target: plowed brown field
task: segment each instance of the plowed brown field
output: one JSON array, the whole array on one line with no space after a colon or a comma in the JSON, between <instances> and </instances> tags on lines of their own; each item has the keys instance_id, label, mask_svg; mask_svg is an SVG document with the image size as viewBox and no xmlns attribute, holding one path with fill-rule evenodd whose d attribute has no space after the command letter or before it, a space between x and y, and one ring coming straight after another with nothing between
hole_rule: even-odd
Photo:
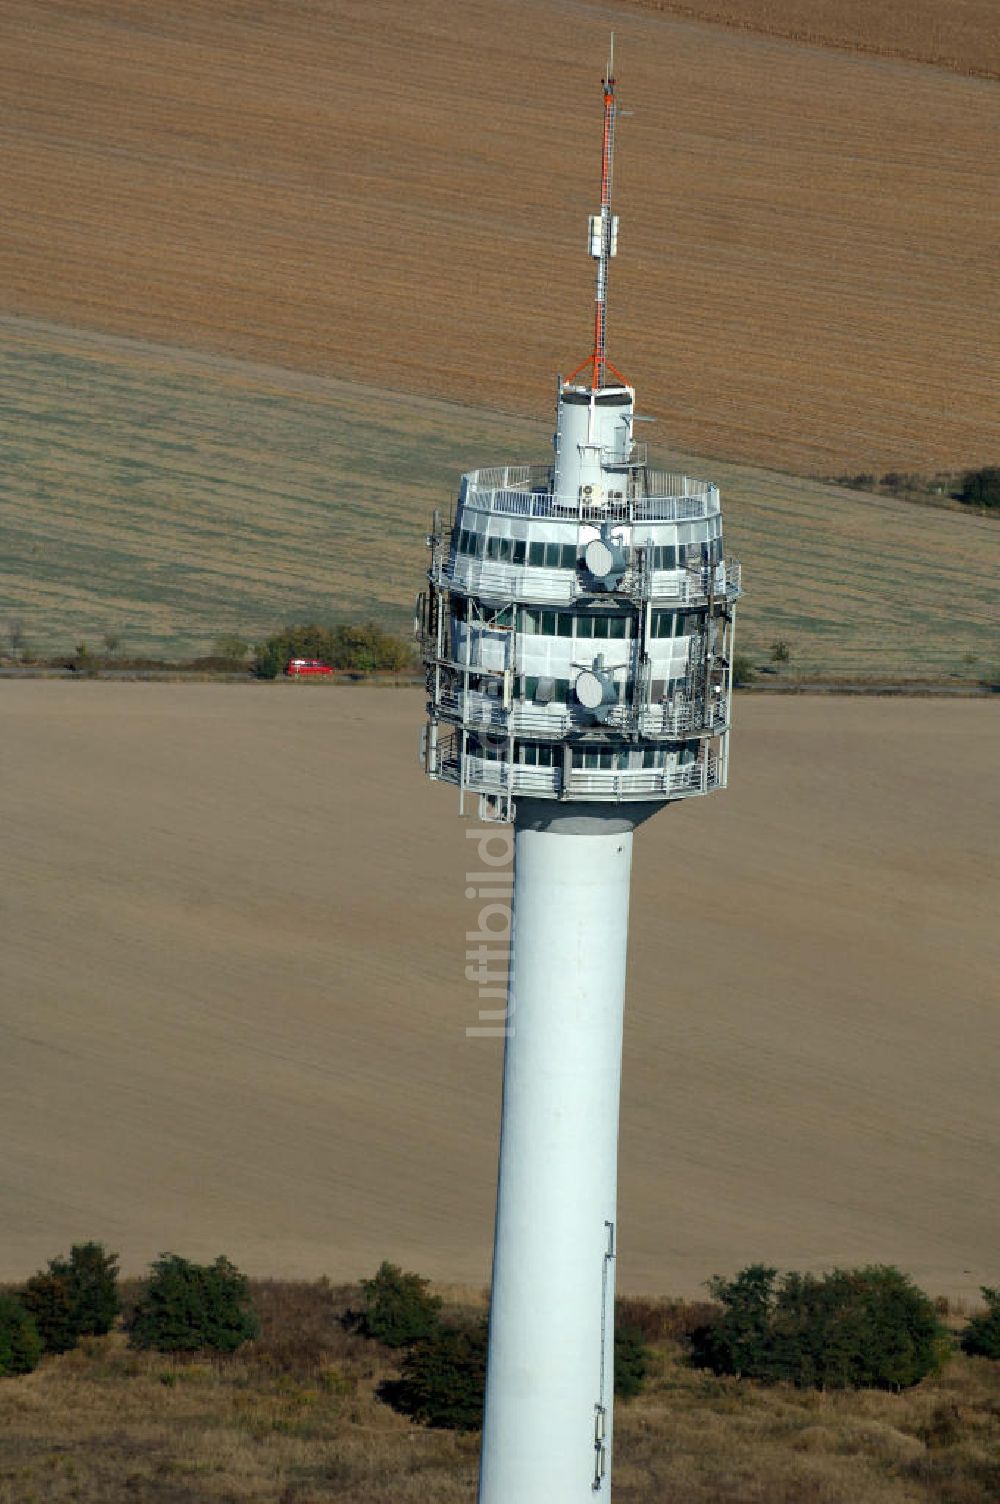
<instances>
[{"instance_id":1,"label":"plowed brown field","mask_svg":"<svg viewBox=\"0 0 1000 1504\"><path fill-rule=\"evenodd\" d=\"M996 274L998 99L995 84L912 63L838 52L671 16L564 0L427 0L415 6L398 0L256 0L233 8L178 0L9 0L0 11L4 223L0 249L0 311L133 335L535 416L547 409L554 377L587 354L592 287L583 231L596 197L600 73L611 23L617 27L623 104L618 177L622 251L614 270L610 344L669 445L812 473L963 466L994 461L1000 448ZM934 14L908 7L901 27L933 41ZM984 0L961 10L977 38L993 8ZM773 8L794 31L803 14L802 0Z\"/></svg>"},{"instance_id":2,"label":"plowed brown field","mask_svg":"<svg viewBox=\"0 0 1000 1504\"><path fill-rule=\"evenodd\" d=\"M629 0L632 4L665 14L714 22L723 26L842 49L921 61L961 72L996 78L1000 72L1000 32L994 0L866 0Z\"/></svg>"},{"instance_id":3,"label":"plowed brown field","mask_svg":"<svg viewBox=\"0 0 1000 1504\"><path fill-rule=\"evenodd\" d=\"M199 1258L224 1251L255 1272L357 1275L389 1256L442 1278L484 1282L489 1270L502 1042L464 1036L480 1005L464 975L466 932L476 930L478 905L463 895L477 859L451 791L426 785L415 764L420 692L296 686L194 687L29 682L4 686L3 1046L0 1055L3 1221L0 1278L21 1276L76 1238L106 1238L133 1271L165 1247ZM738 702L731 791L660 815L636 836L622 1130L622 1285L694 1295L705 1277L759 1258L792 1267L895 1260L935 1292L968 1295L997 1276L995 1172L1000 1131L1000 1024L996 1010L997 718L990 704L763 699Z\"/></svg>"}]
</instances>

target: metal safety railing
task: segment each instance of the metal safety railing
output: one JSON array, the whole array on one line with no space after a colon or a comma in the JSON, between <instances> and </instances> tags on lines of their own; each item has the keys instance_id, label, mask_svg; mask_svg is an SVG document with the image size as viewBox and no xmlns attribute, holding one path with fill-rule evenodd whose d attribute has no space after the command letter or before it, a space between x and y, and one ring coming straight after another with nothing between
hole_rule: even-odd
<instances>
[{"instance_id":1,"label":"metal safety railing","mask_svg":"<svg viewBox=\"0 0 1000 1504\"><path fill-rule=\"evenodd\" d=\"M664 798L690 796L709 792L720 785L719 758L711 756L683 765L665 768L621 769L590 769L573 767L566 778L561 768L524 765L499 758L489 759L467 754L464 760L464 785L475 792L533 795L543 794L614 802L624 798L655 797ZM451 751L439 759L435 775L446 782L461 782L462 765L458 753Z\"/></svg>"},{"instance_id":2,"label":"metal safety railing","mask_svg":"<svg viewBox=\"0 0 1000 1504\"><path fill-rule=\"evenodd\" d=\"M672 473L643 469L629 485L630 495L610 495L599 501L557 496L552 489L552 473L548 467L522 465L487 467L464 475L461 482L460 503L465 506L510 516L602 522L682 521L695 519L720 512L718 488L712 483Z\"/></svg>"},{"instance_id":3,"label":"metal safety railing","mask_svg":"<svg viewBox=\"0 0 1000 1504\"><path fill-rule=\"evenodd\" d=\"M530 601L534 603L562 605L570 603L585 592L581 579L574 569L510 564L482 560L468 555L457 554L439 566L437 573L431 576L436 584L456 585L477 594L489 595L494 593L506 598Z\"/></svg>"},{"instance_id":4,"label":"metal safety railing","mask_svg":"<svg viewBox=\"0 0 1000 1504\"><path fill-rule=\"evenodd\" d=\"M439 711L474 730L484 729L501 734L527 735L531 737L561 739L570 729L594 727L593 713L578 704L559 702L544 707L518 699L506 708L500 698L479 691L448 688L442 693L438 702ZM710 731L718 734L728 723L727 699L721 696L705 708L696 702L677 698L637 709L629 704L613 705L604 726L620 731L634 730L644 736L667 736Z\"/></svg>"},{"instance_id":5,"label":"metal safety railing","mask_svg":"<svg viewBox=\"0 0 1000 1504\"><path fill-rule=\"evenodd\" d=\"M634 600L650 600L678 606L701 606L707 603L710 594L718 600L735 601L741 593L741 564L731 559L714 565L694 563L671 570L651 569L646 565L631 565L622 579L621 592Z\"/></svg>"},{"instance_id":6,"label":"metal safety railing","mask_svg":"<svg viewBox=\"0 0 1000 1504\"><path fill-rule=\"evenodd\" d=\"M622 580L620 592L594 590L581 570L481 560L471 555L450 554L444 546L432 558L430 577L436 585L461 588L471 592L542 604L565 605L583 597L620 593L634 600L659 600L680 606L705 605L710 591L718 599L735 600L741 593L741 565L733 559L714 566L695 564L671 570L652 570L631 565Z\"/></svg>"}]
</instances>

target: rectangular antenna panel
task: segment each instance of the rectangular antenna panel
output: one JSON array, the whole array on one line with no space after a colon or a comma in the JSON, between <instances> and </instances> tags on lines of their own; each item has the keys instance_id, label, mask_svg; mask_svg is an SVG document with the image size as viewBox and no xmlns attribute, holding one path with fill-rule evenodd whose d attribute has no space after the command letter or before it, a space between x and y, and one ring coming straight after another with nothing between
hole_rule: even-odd
<instances>
[{"instance_id":1,"label":"rectangular antenna panel","mask_svg":"<svg viewBox=\"0 0 1000 1504\"><path fill-rule=\"evenodd\" d=\"M589 253L594 259L599 259L601 254L601 216L589 216ZM611 216L610 256L615 256L617 252L618 226L618 216Z\"/></svg>"}]
</instances>

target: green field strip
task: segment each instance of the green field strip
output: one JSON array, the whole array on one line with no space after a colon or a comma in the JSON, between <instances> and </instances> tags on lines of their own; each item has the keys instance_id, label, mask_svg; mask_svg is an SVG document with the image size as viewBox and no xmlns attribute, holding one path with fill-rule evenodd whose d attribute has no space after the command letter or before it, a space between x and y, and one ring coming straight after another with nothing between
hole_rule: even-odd
<instances>
[{"instance_id":1,"label":"green field strip","mask_svg":"<svg viewBox=\"0 0 1000 1504\"><path fill-rule=\"evenodd\" d=\"M288 373L6 320L0 323L0 424L8 437L0 480L0 621L18 619L36 651L64 651L76 640L118 631L130 651L179 655L206 650L221 630L260 636L279 623L309 615L324 620L372 615L404 629L424 567L423 537L433 506L449 514L461 471L489 463L547 459L550 425ZM991 521L692 456L670 455L659 463L721 484L728 552L742 557L748 592L741 609L740 641L758 655L779 635L789 640L795 670L910 673L970 673L962 655L991 653L998 535Z\"/></svg>"}]
</instances>

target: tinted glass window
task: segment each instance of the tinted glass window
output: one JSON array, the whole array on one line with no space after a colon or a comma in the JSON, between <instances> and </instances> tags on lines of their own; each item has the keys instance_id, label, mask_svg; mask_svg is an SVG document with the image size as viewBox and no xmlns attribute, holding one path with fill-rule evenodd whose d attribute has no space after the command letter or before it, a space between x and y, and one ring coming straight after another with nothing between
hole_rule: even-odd
<instances>
[{"instance_id":1,"label":"tinted glass window","mask_svg":"<svg viewBox=\"0 0 1000 1504\"><path fill-rule=\"evenodd\" d=\"M577 553L576 544L561 544L554 542L531 542L527 547L527 562L530 566L553 568L575 568ZM514 562L525 562L524 555L525 544L519 540L514 546L515 550Z\"/></svg>"},{"instance_id":2,"label":"tinted glass window","mask_svg":"<svg viewBox=\"0 0 1000 1504\"><path fill-rule=\"evenodd\" d=\"M558 703L565 704L569 694L569 681L565 679L547 680L552 687L551 703ZM523 698L533 700L537 697L539 676L525 676L520 683L520 693Z\"/></svg>"},{"instance_id":3,"label":"tinted glass window","mask_svg":"<svg viewBox=\"0 0 1000 1504\"><path fill-rule=\"evenodd\" d=\"M551 768L556 765L557 759L556 749L551 745L541 744L541 745L526 743L521 748L522 760L525 765Z\"/></svg>"}]
</instances>

